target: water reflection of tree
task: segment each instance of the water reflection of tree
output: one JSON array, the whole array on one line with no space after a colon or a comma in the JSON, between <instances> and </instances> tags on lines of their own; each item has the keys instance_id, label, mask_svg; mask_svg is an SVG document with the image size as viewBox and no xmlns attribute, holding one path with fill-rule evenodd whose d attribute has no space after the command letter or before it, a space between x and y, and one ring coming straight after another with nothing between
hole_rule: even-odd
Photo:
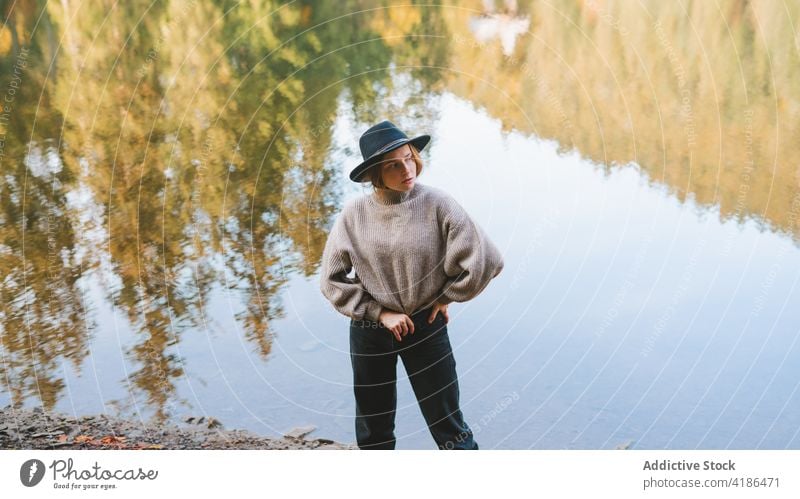
<instances>
[{"instance_id":1,"label":"water reflection of tree","mask_svg":"<svg viewBox=\"0 0 800 499\"><path fill-rule=\"evenodd\" d=\"M4 168L3 201L5 219L17 222L2 225L5 275L2 342L7 359L3 375L21 382L11 388L16 403L40 392L48 409L57 401L65 383L57 368L61 355L80 363L91 331L106 335L109 325L86 326L78 281L91 270L100 273L110 302L126 314L136 337L128 352L133 365L129 378L159 418L167 417L177 396L176 380L185 373L177 347L186 333L205 329L205 298L222 284L242 295L247 306L238 320L258 353L267 356L271 343L270 321L284 313L277 297L290 272L314 275L331 217L341 205L335 187L342 169L325 161L332 153L332 129L344 94L360 120L372 120L393 110L383 105L361 106L380 92L391 91L396 73L357 67L364 60L384 69L393 60L392 49L369 25L370 16L386 14L379 10L346 21L361 28L348 31L336 23L325 24L284 44L301 31L339 15L336 4L300 4L166 2L155 5L138 1L108 12L100 5L47 4L43 13L31 2L24 28L29 31L39 13L52 31L38 30L25 76L33 82L19 98L27 114L16 116L6 153L17 169ZM59 159L60 171L33 179L21 160L28 145L45 144ZM409 66L420 66L418 60L444 65L442 44L419 44L415 50L399 50L394 60ZM46 211L59 214L48 223L57 228L56 245L73 263L47 267L48 233L41 221ZM417 7L408 7L401 33L410 33L441 17L419 15ZM70 194L98 207L98 220L67 209ZM432 119L423 99L410 92L407 109L420 119ZM25 276L19 246L23 208L26 233ZM419 93L430 92L438 77L425 76L426 86ZM28 331L36 338L33 361L29 356ZM64 45L56 54L52 40L63 35ZM19 196L26 174L29 178L26 198ZM23 298L29 306L25 316L16 305ZM6 51L1 64L13 64L13 54ZM12 288L27 277L27 287ZM87 226L94 229L93 238L86 237Z\"/></svg>"},{"instance_id":2,"label":"water reflection of tree","mask_svg":"<svg viewBox=\"0 0 800 499\"><path fill-rule=\"evenodd\" d=\"M0 377L10 393L12 404L18 407L33 393L46 408L53 407L65 385L62 375L64 363L72 363L76 369L80 368L88 343L81 289L79 285L80 267L74 251L77 235L73 229L67 199L68 186L74 182L74 173L63 165L57 146L51 139L59 134L60 118L57 114L40 117L34 130L33 125L38 110L31 103L49 104L49 95L40 96L44 75L23 69L31 60L46 57L49 44L48 30L41 30L33 41L25 24L36 12L35 2L18 2L18 12L2 9L7 24L0 36L0 86L7 116L0 124L3 141L0 183L0 319ZM8 91L15 75L18 79L15 94Z\"/></svg>"},{"instance_id":3,"label":"water reflection of tree","mask_svg":"<svg viewBox=\"0 0 800 499\"><path fill-rule=\"evenodd\" d=\"M755 220L766 229L785 232L800 241L800 228L795 222L798 209L791 210L800 193L794 147L800 137L800 54L791 21L800 15L800 6L731 0L720 3L697 2L687 5L649 1L632 7L623 2L572 2L555 4L529 1L519 4L534 21L529 34L518 44L512 59L504 59L499 42L479 47L468 30L470 11L449 8L448 25L452 27L459 56L451 58L451 79L446 83L451 90L501 119L506 130L514 129L557 141L563 150L573 150L608 169L636 162L653 184L665 185L678 199L719 211L721 220ZM485 77L492 86L479 80Z\"/></svg>"},{"instance_id":4,"label":"water reflection of tree","mask_svg":"<svg viewBox=\"0 0 800 499\"><path fill-rule=\"evenodd\" d=\"M128 354L134 365L131 381L159 417L166 417L177 396L176 380L185 373L177 348L185 335L206 329L206 300L217 288L241 295L245 307L237 319L256 352L266 357L271 350L271 321L285 314L278 297L291 272L313 277L332 217L342 205L337 185L345 166L336 163L332 127L344 109L358 130L388 116L409 130L431 128L437 119L431 100L446 89L480 105L510 128L537 133L606 166L636 161L653 181L666 185L680 198L720 207L722 219L755 217L776 229L795 233L789 207L799 193L792 147L798 136L798 56L788 24L766 4L725 3L720 10L695 2L689 12L700 40L687 35L686 14L667 4L657 4L662 40L644 12L596 2L555 8L543 3L521 2L520 11L532 19L530 34L517 40L513 61L504 60L499 42L481 48L469 43L469 16L481 11L479 3L470 8L444 8L357 1L343 6L335 2L131 2L110 11L99 5L48 2L43 13L33 0L16 1L0 36L1 88L4 92L21 46L31 48L23 82L7 125L0 188L3 221L0 228L3 374L15 405L37 396L50 409L64 392L61 358L80 368L92 332L106 334L109 326L86 324L81 279L94 272L101 274L109 300L125 313L136 335ZM689 143L674 62L668 60L665 39L685 69L685 86L690 89L697 140ZM84 194L100 208L92 220L73 201ZM746 195L741 191L746 160L753 164ZM723 12L731 34L715 29ZM715 46L714 57L702 57L702 47ZM478 75L492 81L494 88L479 84Z\"/></svg>"}]
</instances>

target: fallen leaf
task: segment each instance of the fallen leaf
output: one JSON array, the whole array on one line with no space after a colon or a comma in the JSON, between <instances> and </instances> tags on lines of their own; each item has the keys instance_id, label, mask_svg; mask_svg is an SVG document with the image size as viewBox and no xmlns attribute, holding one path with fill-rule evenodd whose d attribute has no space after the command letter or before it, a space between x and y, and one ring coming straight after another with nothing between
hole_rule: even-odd
<instances>
[{"instance_id":1,"label":"fallen leaf","mask_svg":"<svg viewBox=\"0 0 800 499\"><path fill-rule=\"evenodd\" d=\"M124 444L126 442L127 438L123 436L122 437L110 436L110 435L102 438L100 441L101 444L106 445Z\"/></svg>"},{"instance_id":2,"label":"fallen leaf","mask_svg":"<svg viewBox=\"0 0 800 499\"><path fill-rule=\"evenodd\" d=\"M79 435L75 437L74 441L77 443L84 443L92 441L92 437L88 435Z\"/></svg>"}]
</instances>

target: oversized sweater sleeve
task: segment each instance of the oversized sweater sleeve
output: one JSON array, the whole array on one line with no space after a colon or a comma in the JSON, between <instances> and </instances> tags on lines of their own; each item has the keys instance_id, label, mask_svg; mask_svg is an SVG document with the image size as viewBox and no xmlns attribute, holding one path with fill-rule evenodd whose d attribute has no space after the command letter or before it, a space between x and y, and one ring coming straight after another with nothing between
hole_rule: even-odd
<instances>
[{"instance_id":1,"label":"oversized sweater sleeve","mask_svg":"<svg viewBox=\"0 0 800 499\"><path fill-rule=\"evenodd\" d=\"M462 302L470 300L482 292L491 280L503 270L504 262L500 251L477 223L473 221L466 211L452 199L451 208L443 223L446 234L446 249L444 261L444 271L448 278L437 300L441 303Z\"/></svg>"},{"instance_id":2,"label":"oversized sweater sleeve","mask_svg":"<svg viewBox=\"0 0 800 499\"><path fill-rule=\"evenodd\" d=\"M353 250L344 223L344 213L341 213L334 223L323 251L320 278L320 289L322 293L332 304L337 311L353 319L358 320L366 319L372 321L378 321L382 307L364 288L358 276L347 277L353 267L351 257Z\"/></svg>"}]
</instances>

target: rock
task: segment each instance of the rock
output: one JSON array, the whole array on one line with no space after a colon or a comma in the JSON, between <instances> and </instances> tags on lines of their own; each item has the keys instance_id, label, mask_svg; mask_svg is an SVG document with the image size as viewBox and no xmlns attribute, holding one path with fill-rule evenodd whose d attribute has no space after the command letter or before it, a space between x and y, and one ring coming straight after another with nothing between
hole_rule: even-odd
<instances>
[{"instance_id":1,"label":"rock","mask_svg":"<svg viewBox=\"0 0 800 499\"><path fill-rule=\"evenodd\" d=\"M618 450L626 450L630 449L633 444L633 440L629 440L616 446L617 451Z\"/></svg>"},{"instance_id":2,"label":"rock","mask_svg":"<svg viewBox=\"0 0 800 499\"><path fill-rule=\"evenodd\" d=\"M128 432L127 432L126 436L127 436L129 440L136 440L140 439L144 436L144 432L140 430L132 430Z\"/></svg>"},{"instance_id":3,"label":"rock","mask_svg":"<svg viewBox=\"0 0 800 499\"><path fill-rule=\"evenodd\" d=\"M183 419L194 424L189 428L173 424L147 423L103 415L74 417L45 412L37 414L31 409L19 409L9 413L0 413L0 449L68 449L95 448L91 441L103 435L116 437L128 443L131 448L147 449L319 449L354 448L346 444L340 444L327 439L319 438L304 440L305 436L317 428L313 426L294 427L284 438L261 437L244 430L211 429L223 425L217 418L189 416Z\"/></svg>"},{"instance_id":4,"label":"rock","mask_svg":"<svg viewBox=\"0 0 800 499\"><path fill-rule=\"evenodd\" d=\"M307 435L315 430L317 428L314 426L305 426L301 427L297 427L291 430L283 436L288 438L297 439L302 439Z\"/></svg>"},{"instance_id":5,"label":"rock","mask_svg":"<svg viewBox=\"0 0 800 499\"><path fill-rule=\"evenodd\" d=\"M67 435L67 439L69 440L73 440L77 435L81 434L81 429L79 426L75 426L68 431Z\"/></svg>"},{"instance_id":6,"label":"rock","mask_svg":"<svg viewBox=\"0 0 800 499\"><path fill-rule=\"evenodd\" d=\"M42 432L30 435L31 438L48 437L52 437L60 435L65 433L62 431L55 431L53 432Z\"/></svg>"},{"instance_id":7,"label":"rock","mask_svg":"<svg viewBox=\"0 0 800 499\"><path fill-rule=\"evenodd\" d=\"M213 417L208 417L202 416L200 417L190 416L184 418L183 421L188 424L202 425L208 428L214 428L222 426L222 423L217 419ZM178 427L175 427L177 432Z\"/></svg>"}]
</instances>

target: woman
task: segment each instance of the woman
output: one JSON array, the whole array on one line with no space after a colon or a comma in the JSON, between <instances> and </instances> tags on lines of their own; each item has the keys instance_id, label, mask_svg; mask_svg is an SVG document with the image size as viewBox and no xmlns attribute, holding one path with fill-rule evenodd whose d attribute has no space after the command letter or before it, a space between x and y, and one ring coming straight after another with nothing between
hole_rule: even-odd
<instances>
[{"instance_id":1,"label":"woman","mask_svg":"<svg viewBox=\"0 0 800 499\"><path fill-rule=\"evenodd\" d=\"M402 360L423 415L439 449L479 449L471 430L464 420L459 407L459 391L454 359L447 331L449 303L467 301L478 295L503 268L503 259L498 249L458 203L442 190L416 182L423 165L418 153L429 143L430 136L423 135L410 139L388 120L367 129L359 140L363 161L351 171L350 179L356 182L369 181L375 186L372 193L347 203L332 228L323 252L320 289L336 310L350 318L350 346L356 404L356 439L360 449L395 449L394 423L396 404L396 365L398 354Z\"/></svg>"}]
</instances>

